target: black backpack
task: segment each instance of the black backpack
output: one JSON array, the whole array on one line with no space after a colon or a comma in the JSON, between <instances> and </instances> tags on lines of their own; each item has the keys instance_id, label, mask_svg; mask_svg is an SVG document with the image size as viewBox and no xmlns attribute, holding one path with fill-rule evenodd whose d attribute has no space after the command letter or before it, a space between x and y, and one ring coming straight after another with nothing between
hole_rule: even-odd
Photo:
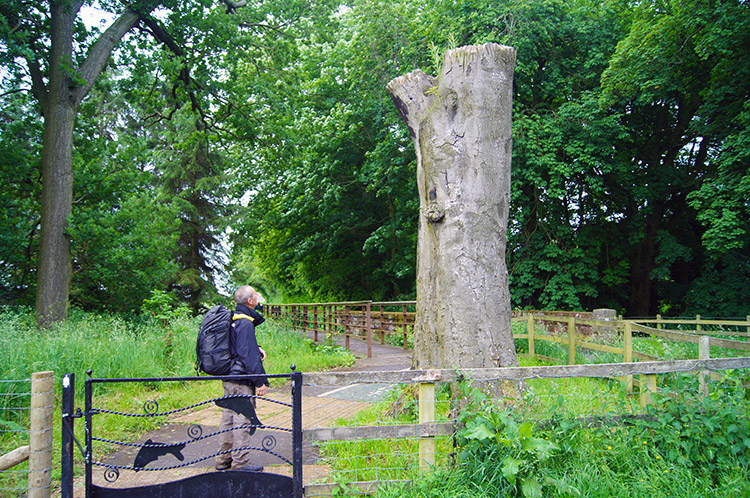
<instances>
[{"instance_id":1,"label":"black backpack","mask_svg":"<svg viewBox=\"0 0 750 498\"><path fill-rule=\"evenodd\" d=\"M197 362L196 370L212 375L228 375L233 362L233 357L230 347L230 333L233 316L233 312L220 304L210 309L204 316L199 330L196 347Z\"/></svg>"}]
</instances>

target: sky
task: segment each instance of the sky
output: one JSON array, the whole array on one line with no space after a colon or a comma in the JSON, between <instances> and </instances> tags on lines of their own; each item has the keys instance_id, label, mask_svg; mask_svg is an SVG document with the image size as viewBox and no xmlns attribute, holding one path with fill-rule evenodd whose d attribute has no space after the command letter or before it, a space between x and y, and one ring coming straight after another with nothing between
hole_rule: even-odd
<instances>
[{"instance_id":1,"label":"sky","mask_svg":"<svg viewBox=\"0 0 750 498\"><path fill-rule=\"evenodd\" d=\"M98 9L94 6L87 6L82 7L80 10L80 17L88 28L97 27L104 30L110 24L114 21L114 16L110 13Z\"/></svg>"}]
</instances>

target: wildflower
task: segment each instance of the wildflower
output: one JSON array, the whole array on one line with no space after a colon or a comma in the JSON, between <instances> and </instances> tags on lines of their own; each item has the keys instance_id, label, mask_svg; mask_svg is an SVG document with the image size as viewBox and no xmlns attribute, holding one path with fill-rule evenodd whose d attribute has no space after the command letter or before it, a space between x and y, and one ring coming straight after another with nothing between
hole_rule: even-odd
<instances>
[{"instance_id":1,"label":"wildflower","mask_svg":"<svg viewBox=\"0 0 750 498\"><path fill-rule=\"evenodd\" d=\"M656 458L658 461L661 457L657 455Z\"/></svg>"},{"instance_id":2,"label":"wildflower","mask_svg":"<svg viewBox=\"0 0 750 498\"><path fill-rule=\"evenodd\" d=\"M612 450L612 447L610 446L607 447L608 450Z\"/></svg>"}]
</instances>

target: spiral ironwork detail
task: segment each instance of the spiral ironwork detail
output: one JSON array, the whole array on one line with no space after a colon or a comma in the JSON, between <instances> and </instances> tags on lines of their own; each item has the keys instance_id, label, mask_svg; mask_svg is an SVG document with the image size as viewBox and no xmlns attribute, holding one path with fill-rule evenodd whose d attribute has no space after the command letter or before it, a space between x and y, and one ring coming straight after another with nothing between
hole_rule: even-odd
<instances>
[{"instance_id":1,"label":"spiral ironwork detail","mask_svg":"<svg viewBox=\"0 0 750 498\"><path fill-rule=\"evenodd\" d=\"M112 483L116 481L119 477L119 470L115 468L109 467L104 471L104 477L106 481Z\"/></svg>"},{"instance_id":2,"label":"spiral ironwork detail","mask_svg":"<svg viewBox=\"0 0 750 498\"><path fill-rule=\"evenodd\" d=\"M262 440L262 448L267 451L273 450L276 446L277 442L275 437L271 435L266 435Z\"/></svg>"},{"instance_id":3,"label":"spiral ironwork detail","mask_svg":"<svg viewBox=\"0 0 750 498\"><path fill-rule=\"evenodd\" d=\"M146 414L151 415L152 415L158 412L159 405L157 401L155 400L149 400L144 403L144 410Z\"/></svg>"},{"instance_id":4,"label":"spiral ironwork detail","mask_svg":"<svg viewBox=\"0 0 750 498\"><path fill-rule=\"evenodd\" d=\"M203 432L202 428L199 424L194 424L189 427L187 432L189 437L194 440L198 439L202 436Z\"/></svg>"}]
</instances>

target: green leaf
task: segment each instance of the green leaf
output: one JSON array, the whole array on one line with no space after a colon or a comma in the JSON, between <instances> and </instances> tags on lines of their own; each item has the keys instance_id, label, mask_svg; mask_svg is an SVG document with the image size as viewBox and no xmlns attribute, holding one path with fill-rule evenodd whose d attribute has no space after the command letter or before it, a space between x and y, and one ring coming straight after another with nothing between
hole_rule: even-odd
<instances>
[{"instance_id":1,"label":"green leaf","mask_svg":"<svg viewBox=\"0 0 750 498\"><path fill-rule=\"evenodd\" d=\"M522 492L524 497L531 498L542 498L542 486L540 482L534 477L526 477L520 479Z\"/></svg>"},{"instance_id":2,"label":"green leaf","mask_svg":"<svg viewBox=\"0 0 750 498\"><path fill-rule=\"evenodd\" d=\"M501 471L505 479L514 485L516 484L517 476L523 463L523 461L516 459L510 458L506 458L503 462L501 469Z\"/></svg>"},{"instance_id":3,"label":"green leaf","mask_svg":"<svg viewBox=\"0 0 750 498\"><path fill-rule=\"evenodd\" d=\"M467 431L464 435L465 438L470 439L482 441L494 438L496 434L485 424L478 424L472 428Z\"/></svg>"},{"instance_id":4,"label":"green leaf","mask_svg":"<svg viewBox=\"0 0 750 498\"><path fill-rule=\"evenodd\" d=\"M521 446L524 451L533 452L545 458L549 457L555 451L559 450L558 446L550 441L538 438L526 438L521 441Z\"/></svg>"}]
</instances>

